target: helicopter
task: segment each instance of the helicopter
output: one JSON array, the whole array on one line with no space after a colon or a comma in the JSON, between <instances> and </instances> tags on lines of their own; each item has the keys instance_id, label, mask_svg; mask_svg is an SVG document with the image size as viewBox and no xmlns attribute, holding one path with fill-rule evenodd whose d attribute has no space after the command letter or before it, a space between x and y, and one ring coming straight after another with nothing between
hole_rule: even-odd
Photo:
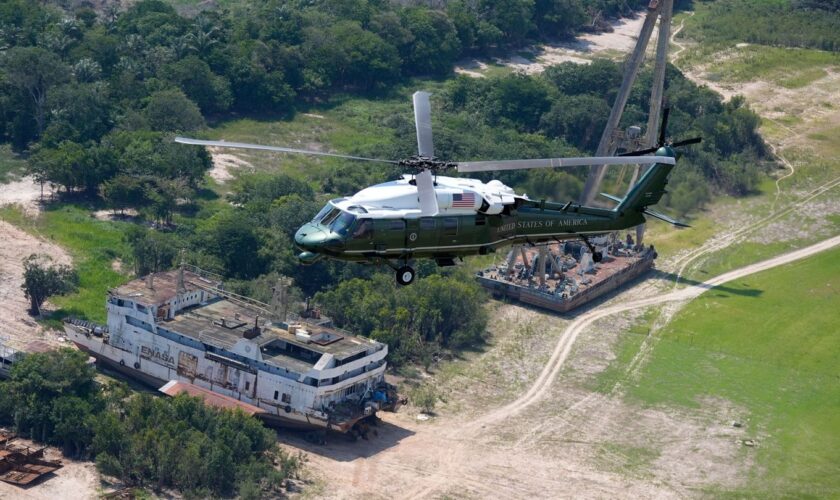
<instances>
[{"instance_id":1,"label":"helicopter","mask_svg":"<svg viewBox=\"0 0 840 500\"><path fill-rule=\"evenodd\" d=\"M682 227L686 225L647 207L657 203L664 193L668 175L676 163L675 147L700 142L700 137L672 144L665 141L668 109L664 110L657 147L616 156L453 162L439 160L434 153L429 92L417 91L413 96L418 155L397 161L265 145L175 137L175 141L184 144L304 154L397 165L409 172L396 180L367 187L352 196L330 200L311 220L296 232L294 239L301 264L311 264L325 258L389 266L394 270L397 283L406 286L414 281L416 272L412 265L414 259L433 258L439 266L451 266L464 256L490 254L500 247L512 244L532 244L581 238L592 253L594 262L602 261L602 256L589 241L589 237L632 227L645 222L645 214ZM623 199L601 193L618 204L612 209L531 199L496 180L485 182L474 179L439 175L449 170L465 173L520 169L637 164L652 165Z\"/></svg>"}]
</instances>

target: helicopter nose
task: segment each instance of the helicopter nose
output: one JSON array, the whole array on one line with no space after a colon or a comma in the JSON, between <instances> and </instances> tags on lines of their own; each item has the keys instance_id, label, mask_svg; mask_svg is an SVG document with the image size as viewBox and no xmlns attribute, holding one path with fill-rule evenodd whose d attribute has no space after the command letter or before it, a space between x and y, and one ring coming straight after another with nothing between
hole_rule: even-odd
<instances>
[{"instance_id":1,"label":"helicopter nose","mask_svg":"<svg viewBox=\"0 0 840 500\"><path fill-rule=\"evenodd\" d=\"M313 224L309 223L301 227L296 233L294 239L297 246L304 250L312 252L316 252L323 246L329 235L324 230Z\"/></svg>"}]
</instances>

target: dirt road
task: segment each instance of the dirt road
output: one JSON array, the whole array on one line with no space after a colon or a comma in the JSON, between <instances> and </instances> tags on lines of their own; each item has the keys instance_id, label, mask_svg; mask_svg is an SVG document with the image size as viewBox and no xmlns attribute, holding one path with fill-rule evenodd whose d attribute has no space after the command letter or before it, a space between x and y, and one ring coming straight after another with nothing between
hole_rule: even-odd
<instances>
[{"instance_id":1,"label":"dirt road","mask_svg":"<svg viewBox=\"0 0 840 500\"><path fill-rule=\"evenodd\" d=\"M556 379L568 360L578 337L597 321L633 310L670 303L685 303L711 288L761 271L792 262L840 245L840 235L817 244L738 269L681 289L671 289L640 299L610 304L590 311L574 319L561 335L540 375L520 397L471 421L463 417L440 418L427 422L416 422L409 414L388 415L377 437L368 442L346 443L336 442L319 449L293 440L294 445L310 450L310 464L323 488L318 495L337 498L390 497L424 498L448 496L509 497L604 496L682 497L693 491L688 479L678 477L672 482L649 480L594 468L580 447L596 448L599 442L564 442L552 446L562 450L547 451L539 440L528 439L528 430L516 419L529 408L545 402ZM604 402L604 395L587 392L572 395L560 402L550 401L552 405L566 407L557 418L562 422L564 414L590 410ZM725 443L733 441L725 429L719 431ZM616 422L616 426L632 426L633 422ZM661 419L663 415L647 415L643 418ZM712 445L706 454L719 453ZM557 435L559 429L555 428L546 431ZM532 421L528 425L540 425Z\"/></svg>"}]
</instances>

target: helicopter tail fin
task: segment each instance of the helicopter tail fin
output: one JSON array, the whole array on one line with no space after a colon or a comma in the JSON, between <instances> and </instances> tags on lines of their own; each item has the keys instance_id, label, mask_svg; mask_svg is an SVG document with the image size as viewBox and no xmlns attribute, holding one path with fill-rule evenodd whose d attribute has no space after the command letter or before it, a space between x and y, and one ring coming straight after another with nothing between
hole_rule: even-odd
<instances>
[{"instance_id":1,"label":"helicopter tail fin","mask_svg":"<svg viewBox=\"0 0 840 500\"><path fill-rule=\"evenodd\" d=\"M621 200L619 204L615 209L618 213L630 211L644 212L646 207L657 204L661 198L665 193L665 187L667 183L667 178L674 165L663 163L656 163L646 172L637 184L632 187L625 198Z\"/></svg>"}]
</instances>

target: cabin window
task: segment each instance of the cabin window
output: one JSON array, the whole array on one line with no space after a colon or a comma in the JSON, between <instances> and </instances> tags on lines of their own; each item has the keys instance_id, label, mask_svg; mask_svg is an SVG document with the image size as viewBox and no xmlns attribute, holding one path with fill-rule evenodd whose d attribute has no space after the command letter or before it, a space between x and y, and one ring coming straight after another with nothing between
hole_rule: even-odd
<instances>
[{"instance_id":1,"label":"cabin window","mask_svg":"<svg viewBox=\"0 0 840 500\"><path fill-rule=\"evenodd\" d=\"M420 219L420 230L434 230L436 227L436 219L429 217L425 217Z\"/></svg>"},{"instance_id":2,"label":"cabin window","mask_svg":"<svg viewBox=\"0 0 840 500\"><path fill-rule=\"evenodd\" d=\"M358 239L368 239L372 236L373 230L373 224L372 220L368 219L361 219L353 233L353 238Z\"/></svg>"},{"instance_id":3,"label":"cabin window","mask_svg":"<svg viewBox=\"0 0 840 500\"><path fill-rule=\"evenodd\" d=\"M283 403L290 404L291 402L291 395L283 392L281 400Z\"/></svg>"},{"instance_id":4,"label":"cabin window","mask_svg":"<svg viewBox=\"0 0 840 500\"><path fill-rule=\"evenodd\" d=\"M405 224L404 220L399 219L397 220L392 220L388 221L388 226L389 230L394 231L404 231L405 229Z\"/></svg>"},{"instance_id":5,"label":"cabin window","mask_svg":"<svg viewBox=\"0 0 840 500\"><path fill-rule=\"evenodd\" d=\"M276 390L274 391L274 395L273 399L276 400L278 399L279 395L279 391Z\"/></svg>"},{"instance_id":6,"label":"cabin window","mask_svg":"<svg viewBox=\"0 0 840 500\"><path fill-rule=\"evenodd\" d=\"M245 384L245 389L246 391L250 390L250 381L246 381Z\"/></svg>"},{"instance_id":7,"label":"cabin window","mask_svg":"<svg viewBox=\"0 0 840 500\"><path fill-rule=\"evenodd\" d=\"M458 231L458 218L444 218L443 222L444 230L445 235L457 235Z\"/></svg>"},{"instance_id":8,"label":"cabin window","mask_svg":"<svg viewBox=\"0 0 840 500\"><path fill-rule=\"evenodd\" d=\"M356 219L355 215L348 212L342 212L335 220L331 226L331 230L336 233L342 235L340 236L345 236Z\"/></svg>"}]
</instances>

